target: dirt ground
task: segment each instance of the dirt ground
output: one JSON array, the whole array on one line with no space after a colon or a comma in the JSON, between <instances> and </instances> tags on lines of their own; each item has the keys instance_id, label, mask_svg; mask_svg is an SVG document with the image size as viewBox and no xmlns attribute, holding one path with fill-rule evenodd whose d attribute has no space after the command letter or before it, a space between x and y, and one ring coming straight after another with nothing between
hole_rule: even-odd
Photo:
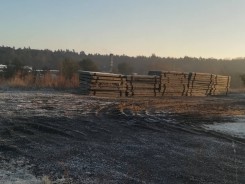
<instances>
[{"instance_id":1,"label":"dirt ground","mask_svg":"<svg viewBox=\"0 0 245 184\"><path fill-rule=\"evenodd\" d=\"M175 97L153 98L123 98L119 99L83 96L73 93L50 91L1 91L0 96L0 183L40 183L45 180L50 180L54 183L163 183L171 184L196 183L221 184L219 183L241 184L245 183L245 139L239 136L205 128L208 125L240 122L245 122L245 94L231 94L226 97Z\"/></svg>"}]
</instances>

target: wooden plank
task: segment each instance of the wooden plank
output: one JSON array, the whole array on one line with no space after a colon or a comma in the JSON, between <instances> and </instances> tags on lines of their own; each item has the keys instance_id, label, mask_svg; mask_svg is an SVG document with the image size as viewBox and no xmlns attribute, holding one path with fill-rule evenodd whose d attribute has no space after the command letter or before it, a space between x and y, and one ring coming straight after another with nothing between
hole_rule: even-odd
<instances>
[{"instance_id":1,"label":"wooden plank","mask_svg":"<svg viewBox=\"0 0 245 184\"><path fill-rule=\"evenodd\" d=\"M116 82L111 81L103 82L89 82L91 83L84 81L80 81L80 84L83 85L101 85L110 86L108 85L115 86L120 86L125 85L126 87L126 83Z\"/></svg>"},{"instance_id":2,"label":"wooden plank","mask_svg":"<svg viewBox=\"0 0 245 184\"><path fill-rule=\"evenodd\" d=\"M134 91L147 91L145 90L151 91L149 90L153 91L158 90L160 89L152 88L126 88L127 90Z\"/></svg>"},{"instance_id":3,"label":"wooden plank","mask_svg":"<svg viewBox=\"0 0 245 184\"><path fill-rule=\"evenodd\" d=\"M117 77L122 77L125 75L110 73L98 72L84 71L79 71L78 70L79 74L91 76L102 76Z\"/></svg>"},{"instance_id":4,"label":"wooden plank","mask_svg":"<svg viewBox=\"0 0 245 184\"><path fill-rule=\"evenodd\" d=\"M152 90L156 89L160 89L160 87L144 87L132 86L128 86L125 88L130 89L141 90L145 90L150 89L148 90L152 89Z\"/></svg>"},{"instance_id":5,"label":"wooden plank","mask_svg":"<svg viewBox=\"0 0 245 184\"><path fill-rule=\"evenodd\" d=\"M150 80L155 80L160 79L160 77L155 75L127 75L126 78L132 80L145 80L149 79Z\"/></svg>"},{"instance_id":6,"label":"wooden plank","mask_svg":"<svg viewBox=\"0 0 245 184\"><path fill-rule=\"evenodd\" d=\"M104 88L100 87L89 87L85 88L85 87L82 89L91 90L95 91L93 90L104 91L116 91L125 90L126 92L126 88L118 87L113 88L111 87L102 87Z\"/></svg>"},{"instance_id":7,"label":"wooden plank","mask_svg":"<svg viewBox=\"0 0 245 184\"><path fill-rule=\"evenodd\" d=\"M127 85L130 86L139 86L150 85L148 86L160 85L160 83L148 82L127 82Z\"/></svg>"},{"instance_id":8,"label":"wooden plank","mask_svg":"<svg viewBox=\"0 0 245 184\"><path fill-rule=\"evenodd\" d=\"M126 78L122 77L124 78L120 77L106 77L94 76L88 77L80 76L79 79L82 80L87 80L85 81L94 80L103 80L108 81L106 80L115 81L122 81L122 80L126 81Z\"/></svg>"},{"instance_id":9,"label":"wooden plank","mask_svg":"<svg viewBox=\"0 0 245 184\"><path fill-rule=\"evenodd\" d=\"M125 88L125 89L128 87L124 86L105 86L91 85L80 85L80 87L85 88L99 88L103 89L104 88L112 88L116 89L121 88Z\"/></svg>"},{"instance_id":10,"label":"wooden plank","mask_svg":"<svg viewBox=\"0 0 245 184\"><path fill-rule=\"evenodd\" d=\"M86 83L91 84L89 83L95 84L99 83L104 84L126 84L126 82L118 81L108 81L110 80L106 81L102 81L98 80L97 82L97 80L87 81L81 80L78 82L82 83Z\"/></svg>"},{"instance_id":11,"label":"wooden plank","mask_svg":"<svg viewBox=\"0 0 245 184\"><path fill-rule=\"evenodd\" d=\"M161 96L186 96L181 93L165 93Z\"/></svg>"},{"instance_id":12,"label":"wooden plank","mask_svg":"<svg viewBox=\"0 0 245 184\"><path fill-rule=\"evenodd\" d=\"M203 85L205 86L189 86L189 89L212 89L212 86L207 86Z\"/></svg>"},{"instance_id":13,"label":"wooden plank","mask_svg":"<svg viewBox=\"0 0 245 184\"><path fill-rule=\"evenodd\" d=\"M144 94L155 93L155 91L154 90L148 91L150 90L145 91L147 90L143 91L135 90L131 90L126 92L130 92L138 94Z\"/></svg>"},{"instance_id":14,"label":"wooden plank","mask_svg":"<svg viewBox=\"0 0 245 184\"><path fill-rule=\"evenodd\" d=\"M130 96L139 97L155 97L155 94L149 95L151 94L134 94Z\"/></svg>"},{"instance_id":15,"label":"wooden plank","mask_svg":"<svg viewBox=\"0 0 245 184\"><path fill-rule=\"evenodd\" d=\"M175 78L177 79L173 78L163 78L165 79L161 79L161 82L175 83L187 83L190 81L187 79L179 79Z\"/></svg>"},{"instance_id":16,"label":"wooden plank","mask_svg":"<svg viewBox=\"0 0 245 184\"><path fill-rule=\"evenodd\" d=\"M190 74L188 72L184 72L172 71L150 71L149 70L148 75L156 75L169 74L173 74L180 75L178 74L184 75L182 74L187 75Z\"/></svg>"},{"instance_id":17,"label":"wooden plank","mask_svg":"<svg viewBox=\"0 0 245 184\"><path fill-rule=\"evenodd\" d=\"M159 83L155 84L157 83L151 83L153 84L149 83L127 83L127 86L140 87L158 87L161 85Z\"/></svg>"},{"instance_id":18,"label":"wooden plank","mask_svg":"<svg viewBox=\"0 0 245 184\"><path fill-rule=\"evenodd\" d=\"M183 87L184 86L188 86L188 83L184 84L185 83L162 83L161 86L165 86L169 87L167 86L171 87L171 86L175 87L176 85L176 87L180 86Z\"/></svg>"}]
</instances>

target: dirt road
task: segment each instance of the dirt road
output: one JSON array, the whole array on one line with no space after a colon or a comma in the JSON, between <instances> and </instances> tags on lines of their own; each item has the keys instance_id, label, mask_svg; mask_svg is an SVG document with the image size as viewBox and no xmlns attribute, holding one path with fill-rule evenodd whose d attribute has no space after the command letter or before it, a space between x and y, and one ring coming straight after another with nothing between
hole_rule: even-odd
<instances>
[{"instance_id":1,"label":"dirt road","mask_svg":"<svg viewBox=\"0 0 245 184\"><path fill-rule=\"evenodd\" d=\"M9 91L0 93L0 183L40 183L42 177L46 176L55 183L165 183L169 184L188 183L245 183L245 138L241 135L242 131L240 127L240 134L225 132L217 129L212 129L212 125L218 126L227 123L234 123L234 126L238 121L243 129L245 121L245 95L239 94L232 94L227 97L170 97L150 99L143 98L131 99L115 99L83 96L69 93L49 91L37 92Z\"/></svg>"}]
</instances>

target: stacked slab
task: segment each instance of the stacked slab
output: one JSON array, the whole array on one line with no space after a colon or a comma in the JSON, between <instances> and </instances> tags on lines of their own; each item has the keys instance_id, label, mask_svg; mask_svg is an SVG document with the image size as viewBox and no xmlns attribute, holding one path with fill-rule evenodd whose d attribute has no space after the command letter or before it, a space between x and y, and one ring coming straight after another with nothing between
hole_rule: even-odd
<instances>
[{"instance_id":1,"label":"stacked slab","mask_svg":"<svg viewBox=\"0 0 245 184\"><path fill-rule=\"evenodd\" d=\"M79 71L80 86L81 92L82 94L87 95L97 96L114 97L121 97L125 96L126 92L126 79L123 75L117 74L107 73L95 72L83 71Z\"/></svg>"},{"instance_id":2,"label":"stacked slab","mask_svg":"<svg viewBox=\"0 0 245 184\"><path fill-rule=\"evenodd\" d=\"M127 86L126 95L129 96L143 96L148 97L157 96L158 92L159 94L160 87L161 81L160 83L160 78L159 76L141 75L127 75L126 78Z\"/></svg>"}]
</instances>

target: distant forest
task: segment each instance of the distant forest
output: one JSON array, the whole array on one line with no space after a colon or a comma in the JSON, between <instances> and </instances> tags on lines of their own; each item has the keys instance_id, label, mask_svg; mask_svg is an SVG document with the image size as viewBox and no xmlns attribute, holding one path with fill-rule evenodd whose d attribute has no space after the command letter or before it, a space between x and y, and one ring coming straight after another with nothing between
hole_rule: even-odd
<instances>
[{"instance_id":1,"label":"distant forest","mask_svg":"<svg viewBox=\"0 0 245 184\"><path fill-rule=\"evenodd\" d=\"M153 54L149 57L143 56L131 57L124 55L114 55L113 58L114 63L113 68L113 73L130 73L147 74L149 70L181 71L186 72L204 72L225 75L230 75L232 78L232 82L231 84L233 88L240 88L244 86L241 76L245 74L245 58L225 59L187 57L180 58L164 57L159 57ZM24 65L28 66L32 66L34 70L37 69L60 69L61 63L65 60L69 60L78 63L88 59L94 63L98 71L106 72L110 72L110 55L92 54L87 54L82 51L78 53L73 50L61 50L53 51L45 49L46 50L39 50L28 48L16 48L1 46L0 49L0 64L8 65L12 63L17 60Z\"/></svg>"}]
</instances>

